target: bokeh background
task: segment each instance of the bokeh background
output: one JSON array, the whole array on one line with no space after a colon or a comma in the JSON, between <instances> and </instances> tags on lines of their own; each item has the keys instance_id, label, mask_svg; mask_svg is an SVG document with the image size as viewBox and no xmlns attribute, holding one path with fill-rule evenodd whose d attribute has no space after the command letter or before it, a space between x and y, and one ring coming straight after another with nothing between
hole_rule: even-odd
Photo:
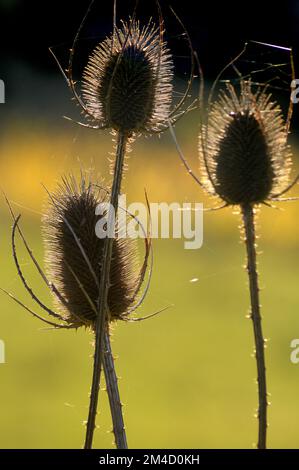
<instances>
[{"instance_id":1,"label":"bokeh background","mask_svg":"<svg viewBox=\"0 0 299 470\"><path fill-rule=\"evenodd\" d=\"M198 251L184 250L183 240L154 240L155 265L150 291L139 313L144 315L170 304L175 306L154 319L134 324L118 324L113 331L113 343L127 427L129 445L136 448L253 448L256 442L257 421L254 416L257 405L257 392L252 327L248 319L249 297L244 265L245 255L239 231L240 216L227 209L204 215L204 246ZM6 103L0 105L0 185L13 203L15 211L22 214L22 224L28 240L37 258L43 263L43 247L41 235L41 216L47 199L41 182L52 190L62 174L72 171L77 175L82 166L109 182L108 155L112 150L111 135L81 128L62 119L62 115L79 116L66 85L47 48L53 46L60 61L66 66L68 49L89 2L0 0L1 35L0 77L6 84ZM89 331L50 331L2 294L0 300L0 337L6 344L6 364L0 364L0 448L80 448L83 444L84 424L87 414L92 365L93 339ZM265 337L269 339L266 353L271 406L269 410L269 448L298 448L299 389L299 366L290 362L290 341L299 337L298 292L299 255L298 202L280 204L279 210L263 207L258 218L260 261L259 267ZM246 9L233 2L215 6L213 2L193 2L187 0L171 2L188 29L206 75L208 87L221 68L251 39L284 46L293 46L297 70L299 9L296 1L279 3L254 1ZM207 207L212 204L183 170L170 137L167 133L160 138L138 139L131 154L123 188L129 201L143 201L145 186L151 201L204 202ZM288 103L290 72L288 52L255 46L239 65L250 71L263 70L256 81L275 81L272 91L285 109ZM74 69L77 78L91 48L111 31L112 1L96 0L79 42ZM0 286L12 292L30 306L34 306L17 279L11 251L11 221L3 197L0 203ZM186 84L190 67L186 42L169 11L167 0L162 2L171 47L175 52L177 97ZM193 167L197 170L197 144L198 110L187 115L176 128L179 142ZM102 391L94 447L108 448L113 446L107 395ZM18 248L26 277L42 299L50 305L52 301L19 242ZM295 105L291 139L294 156L294 175L298 169L298 112ZM156 14L154 2L140 1L139 14L145 19ZM119 16L126 17L132 10L133 2L119 2Z\"/></svg>"}]
</instances>

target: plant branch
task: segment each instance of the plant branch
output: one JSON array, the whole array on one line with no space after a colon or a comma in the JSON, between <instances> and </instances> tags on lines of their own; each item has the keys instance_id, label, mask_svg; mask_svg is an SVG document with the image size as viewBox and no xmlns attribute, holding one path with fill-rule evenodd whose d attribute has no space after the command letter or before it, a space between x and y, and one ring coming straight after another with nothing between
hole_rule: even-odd
<instances>
[{"instance_id":1,"label":"plant branch","mask_svg":"<svg viewBox=\"0 0 299 470\"><path fill-rule=\"evenodd\" d=\"M97 308L98 312L95 328L95 347L93 371L89 410L87 424L84 449L91 449L92 445L96 419L101 371L103 343L105 331L108 319L108 311L107 300L110 281L110 269L112 257L112 251L114 238L109 233L110 229L114 227L114 223L118 207L118 197L120 193L126 146L128 138L126 134L119 133L117 143L116 157L114 169L113 180L110 201L110 207L107 216L107 236L104 240L103 249L101 276L99 290L99 296Z\"/></svg>"},{"instance_id":2,"label":"plant branch","mask_svg":"<svg viewBox=\"0 0 299 470\"><path fill-rule=\"evenodd\" d=\"M122 406L118 386L118 382L115 370L114 363L110 341L109 333L108 328L104 335L103 367L104 369L106 383L110 406L113 425L113 432L115 437L115 441L117 449L128 449L125 429L123 416L122 411Z\"/></svg>"},{"instance_id":3,"label":"plant branch","mask_svg":"<svg viewBox=\"0 0 299 470\"><path fill-rule=\"evenodd\" d=\"M247 268L250 288L251 308L251 318L253 323L255 343L255 353L258 377L258 394L259 398L258 417L259 422L258 441L258 449L266 449L267 419L267 396L266 373L264 347L265 343L263 337L259 298L259 290L256 257L256 244L254 209L251 205L244 205L242 208L242 212L246 239L247 259Z\"/></svg>"}]
</instances>

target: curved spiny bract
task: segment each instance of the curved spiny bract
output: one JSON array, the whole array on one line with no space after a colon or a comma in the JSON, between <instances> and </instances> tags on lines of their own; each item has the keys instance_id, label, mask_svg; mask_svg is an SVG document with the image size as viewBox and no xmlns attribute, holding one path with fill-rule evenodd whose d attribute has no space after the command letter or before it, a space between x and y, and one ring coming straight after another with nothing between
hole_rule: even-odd
<instances>
[{"instance_id":1,"label":"curved spiny bract","mask_svg":"<svg viewBox=\"0 0 299 470\"><path fill-rule=\"evenodd\" d=\"M46 265L49 279L52 280L67 304L67 307L59 302L59 308L64 319L69 323L81 325L88 324L94 327L96 315L91 303L97 308L99 297L99 288L104 240L98 237L95 230L100 216L96 215L97 206L107 202L107 193L95 188L91 182L82 178L79 185L73 177L63 179L56 193L52 194L49 206L43 219L43 231L46 250ZM113 239L113 251L108 296L109 320L124 319L136 296L136 289L139 283L139 278L136 274L136 253L131 240L117 238Z\"/></svg>"},{"instance_id":2,"label":"curved spiny bract","mask_svg":"<svg viewBox=\"0 0 299 470\"><path fill-rule=\"evenodd\" d=\"M89 117L93 116L95 121L101 122L105 127L110 128L127 135L160 131L168 120L171 112L172 94L173 62L170 54L155 25L151 23L146 27L141 28L138 21L131 20L128 24L123 22L122 28L117 28L112 36L107 38L97 46L91 55L84 72L82 86L84 99Z\"/></svg>"},{"instance_id":3,"label":"curved spiny bract","mask_svg":"<svg viewBox=\"0 0 299 470\"><path fill-rule=\"evenodd\" d=\"M231 84L227 84L227 92L222 91L219 100L213 104L210 111L207 125L204 129L201 137L200 148L201 163L206 189L211 193L218 196L227 203L234 205L254 204L266 201L281 191L287 185L291 167L290 150L287 144L287 136L284 122L280 107L271 100L271 95L261 90L253 91L250 82L242 81L241 90L239 97Z\"/></svg>"}]
</instances>

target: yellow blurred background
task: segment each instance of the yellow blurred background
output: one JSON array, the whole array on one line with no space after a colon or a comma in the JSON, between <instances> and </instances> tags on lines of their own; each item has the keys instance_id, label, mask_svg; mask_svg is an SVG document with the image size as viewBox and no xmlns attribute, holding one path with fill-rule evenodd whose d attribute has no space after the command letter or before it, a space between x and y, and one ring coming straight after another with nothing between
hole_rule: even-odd
<instances>
[{"instance_id":1,"label":"yellow blurred background","mask_svg":"<svg viewBox=\"0 0 299 470\"><path fill-rule=\"evenodd\" d=\"M151 320L134 324L118 324L113 330L113 343L124 410L129 446L135 448L253 448L257 438L257 393L252 326L246 316L249 306L249 295L244 265L245 255L239 232L240 216L226 209L204 215L204 244L200 250L184 250L183 240L154 240L155 263L151 288L139 314L145 315L171 303L175 306ZM5 342L6 364L0 364L0 448L81 448L84 436L84 421L87 417L92 365L92 335L87 331L50 331L1 293L0 339ZM269 412L269 447L276 448L298 447L299 405L298 401L299 365L290 363L291 340L299 337L299 295L298 284L299 262L299 202L279 204L279 210L263 207L258 217L259 249L263 252L259 258L264 334L269 340L266 355L271 406ZM0 165L1 187L13 203L15 211L22 214L22 223L27 239L37 258L43 263L43 249L40 218L47 197L41 183L52 191L62 174L72 171L79 175L80 167L92 169L96 177L104 176L109 183L108 156L113 149L110 135L81 128L57 117L56 125L38 119L25 122L15 116L2 132L0 146ZM144 187L148 192L150 202L204 202L206 207L213 204L190 178L182 167L170 136L166 133L162 138L138 139L134 144L123 186L129 202L144 201ZM12 292L29 306L33 305L16 274L11 251L11 221L3 197L1 206L0 286ZM191 114L177 126L178 139L192 166L197 170L197 133L196 114ZM94 446L100 448L114 447L106 392L101 391ZM51 299L19 242L18 247L26 278L45 302L51 304Z\"/></svg>"}]
</instances>

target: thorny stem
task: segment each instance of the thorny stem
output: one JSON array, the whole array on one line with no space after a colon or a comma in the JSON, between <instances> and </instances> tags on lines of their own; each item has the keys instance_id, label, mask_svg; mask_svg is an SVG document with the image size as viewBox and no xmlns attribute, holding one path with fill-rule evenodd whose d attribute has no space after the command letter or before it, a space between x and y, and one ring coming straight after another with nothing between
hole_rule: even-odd
<instances>
[{"instance_id":1,"label":"thorny stem","mask_svg":"<svg viewBox=\"0 0 299 470\"><path fill-rule=\"evenodd\" d=\"M122 411L122 406L118 387L118 383L114 365L114 361L110 342L109 331L106 331L104 337L103 365L105 376L106 383L110 406L113 425L113 430L117 449L126 449L128 448L126 436L123 416Z\"/></svg>"},{"instance_id":2,"label":"thorny stem","mask_svg":"<svg viewBox=\"0 0 299 470\"><path fill-rule=\"evenodd\" d=\"M108 236L104 239L101 276L99 289L98 312L95 328L95 347L93 371L89 410L86 431L85 443L84 448L91 449L92 445L95 426L98 402L98 398L100 385L101 367L102 361L103 343L108 313L107 301L110 279L110 269L112 257L113 237ZM118 197L120 193L123 167L128 136L122 133L118 133L116 156L113 177L113 181L110 200L110 208L114 207L114 211L108 210L107 231L114 226L114 214L116 216L118 207Z\"/></svg>"},{"instance_id":3,"label":"thorny stem","mask_svg":"<svg viewBox=\"0 0 299 470\"><path fill-rule=\"evenodd\" d=\"M246 239L247 259L247 268L250 288L251 306L251 318L253 323L255 343L255 354L257 366L258 380L258 394L259 398L258 417L259 422L258 441L258 449L266 449L267 417L267 396L266 373L264 348L265 344L262 329L259 296L259 290L256 257L256 249L255 244L256 238L255 231L254 208L250 205L244 205L242 208L242 212Z\"/></svg>"}]
</instances>

